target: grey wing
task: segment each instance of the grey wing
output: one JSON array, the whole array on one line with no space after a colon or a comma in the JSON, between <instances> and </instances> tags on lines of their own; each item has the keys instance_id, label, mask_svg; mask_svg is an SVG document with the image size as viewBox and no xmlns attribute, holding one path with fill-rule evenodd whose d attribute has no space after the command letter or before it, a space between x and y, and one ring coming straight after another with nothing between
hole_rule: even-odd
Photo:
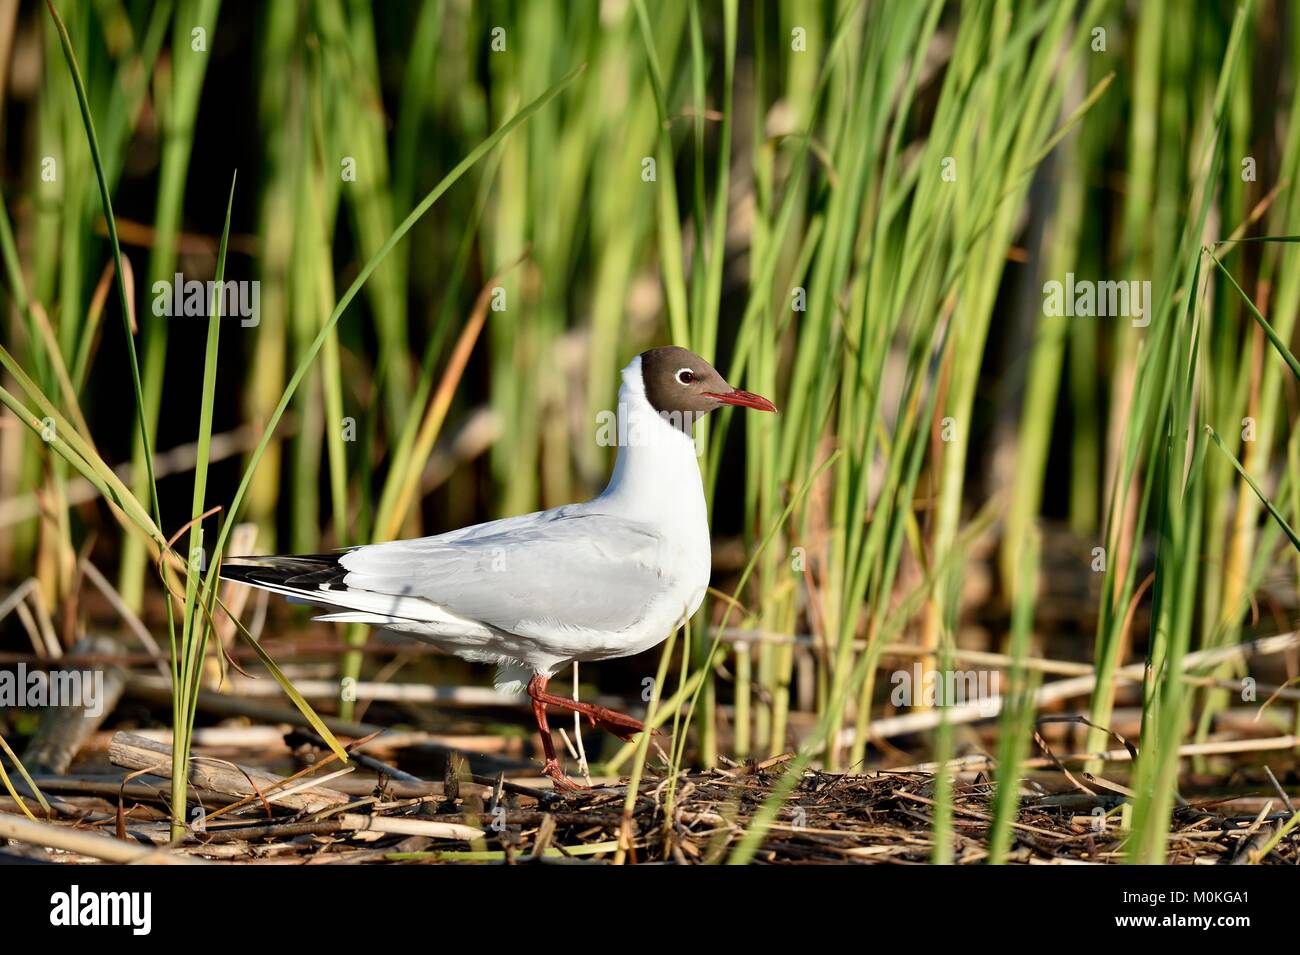
<instances>
[{"instance_id":1,"label":"grey wing","mask_svg":"<svg viewBox=\"0 0 1300 955\"><path fill-rule=\"evenodd\" d=\"M562 509L498 522L500 529L482 525L466 533L359 547L342 556L340 563L347 572L344 582L348 588L424 598L450 612L511 633L527 633L546 627L565 626L603 632L621 632L636 624L671 583L667 562L662 559L663 538L646 526L610 515Z\"/></svg>"}]
</instances>

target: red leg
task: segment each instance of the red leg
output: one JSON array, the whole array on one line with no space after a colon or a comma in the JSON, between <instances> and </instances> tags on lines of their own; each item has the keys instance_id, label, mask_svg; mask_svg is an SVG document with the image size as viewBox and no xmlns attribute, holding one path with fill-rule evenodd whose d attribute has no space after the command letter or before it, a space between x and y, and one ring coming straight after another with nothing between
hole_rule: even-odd
<instances>
[{"instance_id":1,"label":"red leg","mask_svg":"<svg viewBox=\"0 0 1300 955\"><path fill-rule=\"evenodd\" d=\"M545 763L542 771L545 776L551 778L556 789L574 791L583 788L569 779L563 772L559 763L547 719L545 704L534 698L532 708L541 738L545 759ZM541 690L545 690L548 679L535 675L529 685L530 697L534 682L541 680Z\"/></svg>"},{"instance_id":2,"label":"red leg","mask_svg":"<svg viewBox=\"0 0 1300 955\"><path fill-rule=\"evenodd\" d=\"M532 699L535 713L541 710L544 719L544 707L549 705L585 715L593 724L625 740L629 740L645 730L644 724L634 718L600 706L550 694L546 690L549 679L535 674L528 684L527 692Z\"/></svg>"}]
</instances>

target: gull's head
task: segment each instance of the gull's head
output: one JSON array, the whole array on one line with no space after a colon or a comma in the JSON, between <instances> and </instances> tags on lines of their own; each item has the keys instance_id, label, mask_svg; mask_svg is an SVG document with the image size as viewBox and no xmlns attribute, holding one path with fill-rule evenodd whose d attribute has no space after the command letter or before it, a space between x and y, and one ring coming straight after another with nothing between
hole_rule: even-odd
<instances>
[{"instance_id":1,"label":"gull's head","mask_svg":"<svg viewBox=\"0 0 1300 955\"><path fill-rule=\"evenodd\" d=\"M778 411L771 401L758 395L731 387L710 363L686 349L674 346L649 349L639 356L642 381L646 398L659 415L699 417L725 405L770 412Z\"/></svg>"}]
</instances>

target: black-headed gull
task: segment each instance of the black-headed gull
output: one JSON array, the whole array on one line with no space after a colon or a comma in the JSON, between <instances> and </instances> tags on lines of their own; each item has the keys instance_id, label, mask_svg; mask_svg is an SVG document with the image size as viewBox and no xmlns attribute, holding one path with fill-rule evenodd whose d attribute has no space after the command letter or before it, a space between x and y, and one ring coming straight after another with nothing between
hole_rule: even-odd
<instances>
[{"instance_id":1,"label":"black-headed gull","mask_svg":"<svg viewBox=\"0 0 1300 955\"><path fill-rule=\"evenodd\" d=\"M698 609L710 580L711 554L709 526L692 424L723 404L775 412L769 400L731 387L707 361L680 347L659 347L640 354L623 370L617 414L609 416L607 439L619 446L614 471L604 492L590 501L480 524L432 537L360 546L329 555L230 558L221 577L289 596L293 601L340 609L317 619L362 623L415 636L467 660L498 664L497 686L503 688L527 687L546 757L543 772L562 788L574 786L561 771L546 717L547 705L582 713L595 724L627 740L644 729L642 722L609 709L547 693L548 679L569 664L635 655L660 643Z\"/></svg>"}]
</instances>

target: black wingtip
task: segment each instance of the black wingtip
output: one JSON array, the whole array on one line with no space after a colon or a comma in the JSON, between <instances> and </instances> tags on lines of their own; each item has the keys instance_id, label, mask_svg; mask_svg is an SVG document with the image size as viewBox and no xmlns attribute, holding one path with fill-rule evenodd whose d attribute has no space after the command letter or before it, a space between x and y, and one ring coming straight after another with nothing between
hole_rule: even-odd
<instances>
[{"instance_id":1,"label":"black wingtip","mask_svg":"<svg viewBox=\"0 0 1300 955\"><path fill-rule=\"evenodd\" d=\"M222 562L219 575L221 579L236 582L245 582L249 581L251 573L259 567L254 564L238 564L230 562L245 560L249 558L235 557Z\"/></svg>"},{"instance_id":2,"label":"black wingtip","mask_svg":"<svg viewBox=\"0 0 1300 955\"><path fill-rule=\"evenodd\" d=\"M340 586L347 572L339 563L342 553L329 554L263 556L238 556L227 558L222 564L220 574L222 579L256 586L268 584L293 588L311 588L326 585Z\"/></svg>"}]
</instances>

